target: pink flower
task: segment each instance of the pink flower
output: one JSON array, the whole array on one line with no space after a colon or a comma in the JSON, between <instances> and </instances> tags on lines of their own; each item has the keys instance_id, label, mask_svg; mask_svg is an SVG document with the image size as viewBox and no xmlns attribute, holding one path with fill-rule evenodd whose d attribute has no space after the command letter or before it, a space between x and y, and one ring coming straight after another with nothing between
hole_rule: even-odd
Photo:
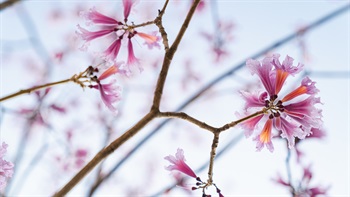
<instances>
[{"instance_id":1,"label":"pink flower","mask_svg":"<svg viewBox=\"0 0 350 197\"><path fill-rule=\"evenodd\" d=\"M273 123L272 118L269 118L266 122L264 127L260 134L256 137L255 138L254 140L257 141L256 147L257 149L257 151L260 151L265 145L269 150L271 152L273 152L274 148L272 143L271 140L272 134L271 136L272 124Z\"/></svg>"},{"instance_id":2,"label":"pink flower","mask_svg":"<svg viewBox=\"0 0 350 197\"><path fill-rule=\"evenodd\" d=\"M276 77L275 92L277 95L280 91L285 81L289 75L292 75L293 76L301 71L304 65L299 63L297 66L293 66L293 61L294 59L288 56L286 56L286 57L282 64L280 63L279 59L280 55L278 54L273 54L273 59L271 63L275 66L276 70Z\"/></svg>"},{"instance_id":3,"label":"pink flower","mask_svg":"<svg viewBox=\"0 0 350 197\"><path fill-rule=\"evenodd\" d=\"M150 34L146 34L141 32L137 32L136 35L137 35L144 39L145 41L145 43L144 44L148 46L149 49L153 49L151 48L155 47L159 49L160 47L159 42L161 38L159 37L161 36L157 36L157 31L155 31L151 33L151 36Z\"/></svg>"},{"instance_id":4,"label":"pink flower","mask_svg":"<svg viewBox=\"0 0 350 197\"><path fill-rule=\"evenodd\" d=\"M292 196L299 197L316 197L322 195L322 196L326 195L329 188L330 187L325 188L320 186L314 187L309 186L313 176L313 175L309 167L311 166L304 168L303 175L303 177L297 182L296 186L283 180L279 174L278 178L272 180L274 181L282 186L286 187L291 192Z\"/></svg>"},{"instance_id":5,"label":"pink flower","mask_svg":"<svg viewBox=\"0 0 350 197\"><path fill-rule=\"evenodd\" d=\"M134 2L132 1L134 0L123 0L124 12L124 21L127 21L127 19L130 13L131 9L132 6Z\"/></svg>"},{"instance_id":6,"label":"pink flower","mask_svg":"<svg viewBox=\"0 0 350 197\"><path fill-rule=\"evenodd\" d=\"M301 71L302 66L299 62L298 66L293 66L293 59L287 56L281 65L278 59L280 54L275 54L271 56L264 58L262 62L254 60L248 60L247 65L251 71L252 74L257 74L259 77L266 91L266 92L257 92L250 93L241 91L242 98L246 101L245 110L250 110L259 108L265 112L264 114L247 120L241 124L244 129L246 129L245 136L250 136L260 121L261 122L266 121L263 129L254 139L257 143L257 150L261 150L265 145L272 153L273 147L271 140L271 133L273 128L280 132L280 137L287 139L289 148L295 147L295 138L304 139L306 136L311 134L313 130L320 128L322 124L322 117L321 110L317 109L315 104L321 103L319 98L314 97L318 90L315 86L315 82L312 81L307 77L303 79L300 86L284 97L280 101L278 95L285 81L289 75L293 76ZM300 96L307 97L302 100L295 100L293 99Z\"/></svg>"},{"instance_id":7,"label":"pink flower","mask_svg":"<svg viewBox=\"0 0 350 197\"><path fill-rule=\"evenodd\" d=\"M143 69L139 64L139 60L135 57L133 49L133 46L130 38L129 37L128 44L128 56L127 65L129 69L130 72L132 66L137 65L138 65L138 68L141 73L143 70Z\"/></svg>"},{"instance_id":8,"label":"pink flower","mask_svg":"<svg viewBox=\"0 0 350 197\"><path fill-rule=\"evenodd\" d=\"M116 113L117 113L117 109L114 106L115 103L120 101L121 99L121 88L118 86L116 86L115 81L110 82L112 83L104 84L90 85L89 87L91 88L98 89L100 92L102 100L107 107L112 111Z\"/></svg>"},{"instance_id":9,"label":"pink flower","mask_svg":"<svg viewBox=\"0 0 350 197\"><path fill-rule=\"evenodd\" d=\"M13 173L14 164L11 162L4 160L3 158L5 155L6 154L8 145L7 145L4 141L0 147L0 191L1 191L6 187L8 179L12 177Z\"/></svg>"},{"instance_id":10,"label":"pink flower","mask_svg":"<svg viewBox=\"0 0 350 197\"><path fill-rule=\"evenodd\" d=\"M271 58L266 58L262 61L262 65L259 61L250 59L246 63L247 66L250 70L252 75L256 73L259 77L263 85L271 97L272 96L275 94L275 89L274 84L271 78L272 69Z\"/></svg>"},{"instance_id":11,"label":"pink flower","mask_svg":"<svg viewBox=\"0 0 350 197\"><path fill-rule=\"evenodd\" d=\"M300 86L285 96L282 100L284 102L288 101L298 96L305 94L313 95L319 92L319 91L315 86L315 82L311 81L308 77L305 77L302 81Z\"/></svg>"},{"instance_id":12,"label":"pink flower","mask_svg":"<svg viewBox=\"0 0 350 197\"><path fill-rule=\"evenodd\" d=\"M76 150L74 157L75 155L75 163L74 161L76 168L80 168L83 167L84 162L85 164L86 158L88 153L86 149L80 149Z\"/></svg>"},{"instance_id":13,"label":"pink flower","mask_svg":"<svg viewBox=\"0 0 350 197\"><path fill-rule=\"evenodd\" d=\"M102 30L94 32L91 32L83 28L79 25L77 25L78 29L82 32L77 32L78 35L84 40L88 42L99 37L101 37L109 34L113 32L114 30L114 28Z\"/></svg>"},{"instance_id":14,"label":"pink flower","mask_svg":"<svg viewBox=\"0 0 350 197\"><path fill-rule=\"evenodd\" d=\"M253 93L242 91L240 91L241 96L243 97L246 102L245 105L245 109L251 108L254 107L264 107L265 105L265 100L266 100L268 96L267 92L257 93L259 92Z\"/></svg>"},{"instance_id":15,"label":"pink flower","mask_svg":"<svg viewBox=\"0 0 350 197\"><path fill-rule=\"evenodd\" d=\"M172 163L174 165L169 165L169 166L165 168L170 171L175 170L177 170L185 174L194 178L197 178L197 176L193 171L185 162L184 152L182 149L178 148L175 157L171 155L165 157L164 159L165 159Z\"/></svg>"},{"instance_id":16,"label":"pink flower","mask_svg":"<svg viewBox=\"0 0 350 197\"><path fill-rule=\"evenodd\" d=\"M119 52L121 45L121 39L117 38L103 53L106 60L108 60L115 61Z\"/></svg>"},{"instance_id":17,"label":"pink flower","mask_svg":"<svg viewBox=\"0 0 350 197\"><path fill-rule=\"evenodd\" d=\"M118 73L125 74L125 71L124 70L120 68L121 64L122 63L116 63L114 64L104 71L98 78L99 81L100 79L100 81L105 79L109 77L114 74Z\"/></svg>"},{"instance_id":18,"label":"pink flower","mask_svg":"<svg viewBox=\"0 0 350 197\"><path fill-rule=\"evenodd\" d=\"M81 14L87 21L87 25L95 24L99 26L100 29L96 31L90 31L83 28L79 25L77 25L79 31L76 32L82 40L86 41L85 42L81 48L81 49L86 50L89 44L89 42L93 40L114 33L116 36L118 31L120 30L120 26L124 24L112 18L106 16L96 11L95 8L93 8L86 12L81 12ZM120 45L120 39L117 39L104 53L105 56L114 60L116 57L119 51Z\"/></svg>"},{"instance_id":19,"label":"pink flower","mask_svg":"<svg viewBox=\"0 0 350 197\"><path fill-rule=\"evenodd\" d=\"M110 17L104 15L97 11L96 10L95 8L92 8L88 11L84 11L80 13L81 16L85 18L88 22L87 21L87 25L95 24L100 25L113 26L117 26L121 24L120 22Z\"/></svg>"}]
</instances>

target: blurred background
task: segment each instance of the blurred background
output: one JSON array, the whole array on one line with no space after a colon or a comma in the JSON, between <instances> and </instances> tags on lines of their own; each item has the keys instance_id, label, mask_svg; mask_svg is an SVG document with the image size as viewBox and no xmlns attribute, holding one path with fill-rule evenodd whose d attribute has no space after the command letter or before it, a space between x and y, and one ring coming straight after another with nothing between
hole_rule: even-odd
<instances>
[{"instance_id":1,"label":"blurred background","mask_svg":"<svg viewBox=\"0 0 350 197\"><path fill-rule=\"evenodd\" d=\"M165 86L161 107L161 111L176 111L202 88L216 78L221 80L180 110L213 126L219 126L237 119L235 112L242 112L244 103L238 92L242 90L253 90L258 88L258 78L250 74L246 67L239 66L248 59L253 57L261 60L265 53L280 53L282 62L287 54L294 58L294 64L305 63L305 72L295 77L288 78L284 93L299 85L303 75L309 75L320 91L318 95L321 99L325 134L324 138L310 138L296 145L303 154L298 163L295 150L291 150L289 162L293 184L298 185L303 175L303 167L311 166L313 174L310 186L328 188L328 196L349 196L349 143L349 107L350 88L349 75L350 22L349 1L219 1L202 1L196 12L172 62ZM138 36L133 40L135 54L145 70L130 77L115 76L123 91L123 98L118 107L119 112L116 116L104 106L97 91L82 88L75 84L65 84L35 93L21 96L0 103L1 142L5 141L8 145L6 159L15 163L15 173L4 192L9 196L48 196L54 193L66 183L100 150L123 133L147 113L151 107L154 89L163 58L163 47L149 50ZM85 21L78 13L94 7L101 13L120 20L124 19L122 1L27 1L20 2L1 11L1 44L0 97L37 85L69 78L73 75L85 70L89 65L95 66L103 61L96 55L109 46L110 40L102 38L92 43L87 51L79 50L83 43L77 36L77 24L86 27ZM200 196L202 191L188 191L196 182L191 179L172 187L183 176L163 169L169 164L163 157L176 154L177 147L184 149L188 165L195 169L206 168L196 171L202 180L206 180L212 134L182 120L172 120L164 123L164 119L157 119L148 125L111 155L70 192L68 196L86 196L92 194L96 196ZM258 153L251 138L245 139L242 128L236 127L222 133L218 149L219 153L214 166L214 181L225 196L290 196L289 189L273 182L279 175L287 181L286 159L289 153L284 140L274 139L275 152L271 153L265 148ZM163 21L170 43L174 40L191 4L191 0L175 0L169 2ZM164 2L159 0L137 1L132 8L129 21L137 24L155 19ZM119 57L121 61L126 61L127 50L124 42ZM91 189L97 179L109 175L95 190ZM156 25L139 29L145 32L157 31ZM309 25L323 18L325 19L308 29Z\"/></svg>"}]
</instances>

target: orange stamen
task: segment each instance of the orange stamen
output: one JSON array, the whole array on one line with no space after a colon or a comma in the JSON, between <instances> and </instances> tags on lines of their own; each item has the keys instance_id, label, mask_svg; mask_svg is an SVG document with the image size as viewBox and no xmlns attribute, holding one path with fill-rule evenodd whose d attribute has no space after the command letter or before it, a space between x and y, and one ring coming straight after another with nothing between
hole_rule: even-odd
<instances>
[{"instance_id":1,"label":"orange stamen","mask_svg":"<svg viewBox=\"0 0 350 197\"><path fill-rule=\"evenodd\" d=\"M307 87L305 86L301 86L299 87L290 93L285 96L281 101L284 102L288 101L296 97L306 93L307 91Z\"/></svg>"},{"instance_id":2,"label":"orange stamen","mask_svg":"<svg viewBox=\"0 0 350 197\"><path fill-rule=\"evenodd\" d=\"M285 81L289 74L289 73L282 70L278 69L276 75L276 86L275 91L277 95L280 91Z\"/></svg>"},{"instance_id":3,"label":"orange stamen","mask_svg":"<svg viewBox=\"0 0 350 197\"><path fill-rule=\"evenodd\" d=\"M152 35L147 34L139 32L136 34L138 35L142 38L144 39L148 42L152 43L157 41L157 37Z\"/></svg>"},{"instance_id":4,"label":"orange stamen","mask_svg":"<svg viewBox=\"0 0 350 197\"><path fill-rule=\"evenodd\" d=\"M115 65L113 65L110 67L102 73L98 79L101 80L102 80L108 77L113 74L117 73L119 71L117 66Z\"/></svg>"},{"instance_id":5,"label":"orange stamen","mask_svg":"<svg viewBox=\"0 0 350 197\"><path fill-rule=\"evenodd\" d=\"M270 142L271 140L271 135L272 123L272 119L268 119L260 135L260 140L262 143L266 143L265 144Z\"/></svg>"}]
</instances>

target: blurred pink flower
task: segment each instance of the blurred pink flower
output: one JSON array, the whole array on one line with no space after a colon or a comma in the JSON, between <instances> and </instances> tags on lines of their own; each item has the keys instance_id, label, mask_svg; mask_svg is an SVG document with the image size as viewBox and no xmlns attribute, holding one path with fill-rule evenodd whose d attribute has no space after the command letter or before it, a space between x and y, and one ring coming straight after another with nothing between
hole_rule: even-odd
<instances>
[{"instance_id":1,"label":"blurred pink flower","mask_svg":"<svg viewBox=\"0 0 350 197\"><path fill-rule=\"evenodd\" d=\"M0 147L0 191L1 191L6 187L8 179L12 177L14 170L13 172L14 165L13 163L5 160L3 158L5 155L6 154L8 145L4 142L2 142L2 144Z\"/></svg>"},{"instance_id":2,"label":"blurred pink flower","mask_svg":"<svg viewBox=\"0 0 350 197\"><path fill-rule=\"evenodd\" d=\"M264 87L267 92L256 91L251 93L242 91L240 92L243 98L246 102L245 107L245 115L249 109L264 109L266 113L241 123L242 127L247 130L245 133L247 137L252 134L259 122L265 122L265 126L254 139L257 143L257 150L261 150L265 145L272 153L273 149L273 145L271 141L272 131L272 127L281 132L280 137L287 139L289 148L294 147L296 137L302 139L311 134L313 129L319 129L322 125L322 116L321 111L315 107L315 104L321 103L319 98L314 97L318 90L315 86L315 82L311 81L307 76L303 79L300 86L288 94L280 100L278 95L286 80L289 75L293 76L301 71L303 65L299 63L297 66L293 66L293 59L287 55L282 64L279 61L279 54L275 54L265 58L261 62L251 59L247 61L247 65L252 74L257 74ZM301 96L307 97L302 99L294 99Z\"/></svg>"},{"instance_id":3,"label":"blurred pink flower","mask_svg":"<svg viewBox=\"0 0 350 197\"><path fill-rule=\"evenodd\" d=\"M185 174L194 178L197 178L197 176L193 171L185 162L184 152L182 149L178 148L175 157L171 155L165 157L164 159L168 160L169 162L173 164L174 165L169 165L169 166L165 168L170 171L175 170L177 170Z\"/></svg>"},{"instance_id":4,"label":"blurred pink flower","mask_svg":"<svg viewBox=\"0 0 350 197\"><path fill-rule=\"evenodd\" d=\"M281 185L288 188L288 189L294 197L316 197L322 195L322 196L326 195L329 188L330 187L320 187L322 186L311 187L310 185L313 175L312 171L310 170L311 166L311 165L303 169L303 175L301 179L297 182L296 186L282 179L282 178L279 174L277 178L278 179L272 179L272 180L280 185Z\"/></svg>"}]
</instances>

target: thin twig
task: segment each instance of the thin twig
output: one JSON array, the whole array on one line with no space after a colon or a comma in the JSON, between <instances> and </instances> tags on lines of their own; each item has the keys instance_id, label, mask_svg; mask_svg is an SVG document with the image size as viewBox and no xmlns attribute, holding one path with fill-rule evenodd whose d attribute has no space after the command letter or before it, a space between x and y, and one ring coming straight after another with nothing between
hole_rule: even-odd
<instances>
[{"instance_id":1,"label":"thin twig","mask_svg":"<svg viewBox=\"0 0 350 197\"><path fill-rule=\"evenodd\" d=\"M201 0L195 0L192 5L178 33L174 42L171 46L166 52L164 57L163 64L157 83L156 89L155 90L153 102L152 109L159 110L160 103L166 79L171 62L176 51L185 33L194 13L198 4Z\"/></svg>"},{"instance_id":2,"label":"thin twig","mask_svg":"<svg viewBox=\"0 0 350 197\"><path fill-rule=\"evenodd\" d=\"M214 127L209 125L204 122L200 121L197 119L190 116L183 112L161 112L157 115L160 117L169 118L177 118L185 120L198 126L201 128L205 129L214 133L214 132L218 129Z\"/></svg>"},{"instance_id":3,"label":"thin twig","mask_svg":"<svg viewBox=\"0 0 350 197\"><path fill-rule=\"evenodd\" d=\"M9 95L2 98L0 98L0 102L7 100L20 95L25 94L30 94L32 92L40 89L49 87L65 83L72 81L73 81L71 77L70 79L67 79L55 82L49 83L42 85L37 86L23 90L21 90L15 93Z\"/></svg>"},{"instance_id":4,"label":"thin twig","mask_svg":"<svg viewBox=\"0 0 350 197\"><path fill-rule=\"evenodd\" d=\"M162 19L161 21L163 15L164 15L166 7L167 7L169 0L166 0L166 1L162 9L162 10L159 11L159 15L158 16L154 21L154 22L158 27L159 31L161 34L163 42L164 47L166 52L169 50L169 46L168 37L164 27L162 23Z\"/></svg>"},{"instance_id":5,"label":"thin twig","mask_svg":"<svg viewBox=\"0 0 350 197\"><path fill-rule=\"evenodd\" d=\"M1 2L0 5L0 11L2 11L2 10L15 4L16 3L20 2L22 0L6 0L8 1Z\"/></svg>"}]
</instances>

